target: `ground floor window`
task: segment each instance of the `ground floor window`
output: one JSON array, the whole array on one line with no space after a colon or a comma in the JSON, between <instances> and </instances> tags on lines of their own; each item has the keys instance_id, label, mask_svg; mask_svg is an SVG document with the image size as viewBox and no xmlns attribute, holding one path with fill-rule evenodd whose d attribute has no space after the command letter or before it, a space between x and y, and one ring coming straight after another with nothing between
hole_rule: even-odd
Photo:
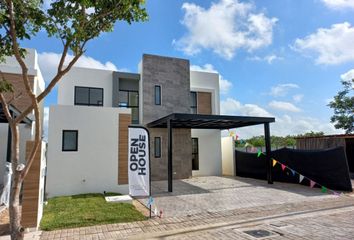
<instances>
[{"instance_id":1,"label":"ground floor window","mask_svg":"<svg viewBox=\"0 0 354 240\"><path fill-rule=\"evenodd\" d=\"M78 131L76 130L63 130L62 135L62 151L77 151L78 149Z\"/></svg>"},{"instance_id":2,"label":"ground floor window","mask_svg":"<svg viewBox=\"0 0 354 240\"><path fill-rule=\"evenodd\" d=\"M155 158L160 158L161 156L161 138L159 137L155 137L154 140L154 154Z\"/></svg>"},{"instance_id":3,"label":"ground floor window","mask_svg":"<svg viewBox=\"0 0 354 240\"><path fill-rule=\"evenodd\" d=\"M199 153L198 138L192 138L192 170L199 170Z\"/></svg>"}]
</instances>

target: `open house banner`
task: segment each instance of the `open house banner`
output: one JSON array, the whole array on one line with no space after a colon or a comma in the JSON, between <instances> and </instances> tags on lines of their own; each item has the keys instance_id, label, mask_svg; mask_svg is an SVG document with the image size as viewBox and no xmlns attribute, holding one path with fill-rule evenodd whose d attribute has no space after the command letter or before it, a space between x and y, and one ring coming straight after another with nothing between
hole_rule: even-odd
<instances>
[{"instance_id":1,"label":"open house banner","mask_svg":"<svg viewBox=\"0 0 354 240\"><path fill-rule=\"evenodd\" d=\"M129 194L132 196L150 196L150 170L149 166L150 162L149 155L149 133L145 128L136 126L129 126L128 142L128 166L129 188Z\"/></svg>"}]
</instances>

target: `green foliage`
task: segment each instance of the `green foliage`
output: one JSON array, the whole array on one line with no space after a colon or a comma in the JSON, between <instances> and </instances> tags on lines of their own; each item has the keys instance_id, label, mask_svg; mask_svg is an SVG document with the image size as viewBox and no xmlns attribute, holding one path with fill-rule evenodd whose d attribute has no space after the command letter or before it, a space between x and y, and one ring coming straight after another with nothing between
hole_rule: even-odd
<instances>
[{"instance_id":1,"label":"green foliage","mask_svg":"<svg viewBox=\"0 0 354 240\"><path fill-rule=\"evenodd\" d=\"M138 221L147 219L138 211L137 211L133 205L126 203L110 203L106 202L102 194L82 194L78 195L50 198L48 204L44 206L44 211L40 226L42 230L46 230L48 231L58 229L78 227L89 226L100 224L104 224L126 222Z\"/></svg>"},{"instance_id":2,"label":"green foliage","mask_svg":"<svg viewBox=\"0 0 354 240\"><path fill-rule=\"evenodd\" d=\"M47 10L43 5L43 0L13 0L13 10L16 29L16 33L18 41L29 39L37 34L41 29L46 31L49 37L57 37L76 55L83 52L86 42L97 37L103 32L107 32L112 31L116 21L124 21L130 24L134 22L147 20L147 14L142 0L54 0ZM14 55L13 48L12 37L10 29L9 6L6 1L0 0L0 62L4 57ZM23 56L26 50L20 48Z\"/></svg>"},{"instance_id":3,"label":"green foliage","mask_svg":"<svg viewBox=\"0 0 354 240\"><path fill-rule=\"evenodd\" d=\"M338 129L344 129L347 134L354 132L354 78L350 81L341 81L344 88L343 90L338 92L337 96L334 96L334 100L327 105L334 110L334 114L331 118L331 122L336 124L334 126Z\"/></svg>"},{"instance_id":4,"label":"green foliage","mask_svg":"<svg viewBox=\"0 0 354 240\"><path fill-rule=\"evenodd\" d=\"M10 92L14 92L13 85L4 79L3 79L1 80L0 81L0 93Z\"/></svg>"},{"instance_id":5,"label":"green foliage","mask_svg":"<svg viewBox=\"0 0 354 240\"><path fill-rule=\"evenodd\" d=\"M296 146L296 138L299 137L321 136L325 135L324 134L323 132L314 132L312 131L304 134L294 135L289 135L284 137L276 136L271 136L271 145L273 148L276 147L289 147ZM235 146L241 148L246 147L246 143L247 143L254 147L265 147L265 141L264 136L257 136L244 140L238 140L235 142Z\"/></svg>"}]
</instances>

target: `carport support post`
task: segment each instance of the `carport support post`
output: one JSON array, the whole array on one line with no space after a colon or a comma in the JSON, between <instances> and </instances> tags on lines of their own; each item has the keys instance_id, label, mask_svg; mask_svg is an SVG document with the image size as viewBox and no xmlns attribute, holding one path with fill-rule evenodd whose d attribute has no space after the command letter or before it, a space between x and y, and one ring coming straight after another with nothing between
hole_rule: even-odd
<instances>
[{"instance_id":1,"label":"carport support post","mask_svg":"<svg viewBox=\"0 0 354 240\"><path fill-rule=\"evenodd\" d=\"M10 124L8 124L8 129L7 144L7 149L6 160L7 162L11 162L11 151L12 145L11 147L12 141L12 135L11 131Z\"/></svg>"},{"instance_id":2,"label":"carport support post","mask_svg":"<svg viewBox=\"0 0 354 240\"><path fill-rule=\"evenodd\" d=\"M172 130L171 121L170 118L167 122L168 138L168 192L172 192L173 176L172 158Z\"/></svg>"},{"instance_id":3,"label":"carport support post","mask_svg":"<svg viewBox=\"0 0 354 240\"><path fill-rule=\"evenodd\" d=\"M269 123L265 123L264 126L265 139L266 155L266 160L267 176L268 184L273 184L272 175L272 166L271 151L271 147L270 130Z\"/></svg>"}]
</instances>

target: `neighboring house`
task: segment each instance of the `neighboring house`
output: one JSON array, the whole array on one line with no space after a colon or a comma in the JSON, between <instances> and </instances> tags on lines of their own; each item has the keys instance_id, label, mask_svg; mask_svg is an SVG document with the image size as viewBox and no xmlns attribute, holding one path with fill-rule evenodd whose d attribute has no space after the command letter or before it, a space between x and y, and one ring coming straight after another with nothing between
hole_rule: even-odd
<instances>
[{"instance_id":1,"label":"neighboring house","mask_svg":"<svg viewBox=\"0 0 354 240\"><path fill-rule=\"evenodd\" d=\"M128 151L127 128L129 124L139 124L145 126L149 123L172 113L207 114L219 115L220 111L219 88L219 74L213 73L190 71L190 65L189 60L144 54L139 67L139 73L130 73L74 67L58 84L58 104L50 107L49 117L48 154L46 191L49 197L61 195L109 191L127 193L128 173ZM204 175L221 175L222 171L220 130L190 129L176 129L173 132L173 179L181 179ZM167 180L167 128L150 128L151 170L152 180Z\"/></svg>"},{"instance_id":2,"label":"neighboring house","mask_svg":"<svg viewBox=\"0 0 354 240\"><path fill-rule=\"evenodd\" d=\"M36 227L41 217L43 200L44 195L45 151L46 144L42 142L41 146L36 155L32 166L24 182L22 193L22 214L23 212L22 224L27 227ZM30 97L27 93L22 77L22 70L14 57L7 57L4 62L0 63L0 79L4 79L12 84L14 88L14 93L6 93L4 94L7 101L10 101L10 113L15 117L27 108L31 103ZM11 136L8 123L3 111L2 107L0 107L0 185L4 184L5 168L6 162L11 162ZM28 72L30 83L33 93L37 96L44 91L45 85L38 63L38 57L35 49L28 49L24 60L28 68ZM34 115L32 111L19 125L20 145L20 162L25 164L27 155L35 135L35 126ZM40 104L40 120L43 124L43 100Z\"/></svg>"}]
</instances>

